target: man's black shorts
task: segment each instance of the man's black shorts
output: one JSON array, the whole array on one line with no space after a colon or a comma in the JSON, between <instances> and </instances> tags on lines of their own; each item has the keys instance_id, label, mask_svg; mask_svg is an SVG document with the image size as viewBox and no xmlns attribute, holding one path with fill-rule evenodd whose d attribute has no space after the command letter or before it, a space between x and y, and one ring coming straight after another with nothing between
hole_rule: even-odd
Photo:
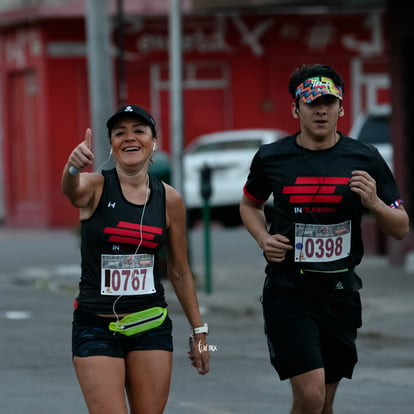
<instances>
[{"instance_id":1,"label":"man's black shorts","mask_svg":"<svg viewBox=\"0 0 414 414\"><path fill-rule=\"evenodd\" d=\"M337 383L342 377L351 378L354 367L357 362L357 353L355 343L358 328L361 327L361 304L359 292L355 292L344 296L339 295L327 297L319 297L296 291L294 289L277 286L272 287L269 283L265 283L262 300L265 327L271 362L282 380L319 368L325 368L325 383Z\"/></svg>"}]
</instances>

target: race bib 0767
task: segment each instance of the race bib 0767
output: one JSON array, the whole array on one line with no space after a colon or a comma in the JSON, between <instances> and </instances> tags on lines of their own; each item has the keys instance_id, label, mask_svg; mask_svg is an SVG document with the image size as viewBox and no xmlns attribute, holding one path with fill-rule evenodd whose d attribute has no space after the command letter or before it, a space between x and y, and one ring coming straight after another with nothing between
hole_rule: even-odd
<instances>
[{"instance_id":1,"label":"race bib 0767","mask_svg":"<svg viewBox=\"0 0 414 414\"><path fill-rule=\"evenodd\" d=\"M154 256L150 254L133 254L129 255L101 255L101 295L140 295L155 293L154 276L153 272L154 264Z\"/></svg>"}]
</instances>

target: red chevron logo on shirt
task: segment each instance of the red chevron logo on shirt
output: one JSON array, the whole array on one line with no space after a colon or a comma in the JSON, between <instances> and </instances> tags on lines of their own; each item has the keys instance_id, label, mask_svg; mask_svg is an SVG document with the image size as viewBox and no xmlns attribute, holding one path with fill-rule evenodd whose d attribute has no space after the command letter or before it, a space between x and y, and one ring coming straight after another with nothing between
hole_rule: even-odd
<instances>
[{"instance_id":1,"label":"red chevron logo on shirt","mask_svg":"<svg viewBox=\"0 0 414 414\"><path fill-rule=\"evenodd\" d=\"M349 181L349 177L297 177L294 186L284 186L282 193L285 194L290 194L289 201L291 203L341 203L343 196L334 194L338 185L347 185Z\"/></svg>"},{"instance_id":2,"label":"red chevron logo on shirt","mask_svg":"<svg viewBox=\"0 0 414 414\"><path fill-rule=\"evenodd\" d=\"M144 225L139 224L120 221L116 227L105 227L103 231L106 234L110 234L108 241L116 243L128 244L137 245L141 244L143 246L154 249L157 248L159 243L152 241L156 234L162 234L162 228L152 226Z\"/></svg>"}]
</instances>

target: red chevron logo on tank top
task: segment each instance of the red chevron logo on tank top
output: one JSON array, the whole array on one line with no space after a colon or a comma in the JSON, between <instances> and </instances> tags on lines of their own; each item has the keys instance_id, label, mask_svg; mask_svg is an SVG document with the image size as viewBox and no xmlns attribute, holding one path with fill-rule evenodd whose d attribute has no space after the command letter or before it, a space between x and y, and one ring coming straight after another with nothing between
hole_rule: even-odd
<instances>
[{"instance_id":1,"label":"red chevron logo on tank top","mask_svg":"<svg viewBox=\"0 0 414 414\"><path fill-rule=\"evenodd\" d=\"M334 194L338 185L347 185L349 181L349 177L297 177L294 186L284 186L282 193L285 194L290 194L289 201L291 203L341 203L343 196Z\"/></svg>"},{"instance_id":2,"label":"red chevron logo on tank top","mask_svg":"<svg viewBox=\"0 0 414 414\"><path fill-rule=\"evenodd\" d=\"M138 245L141 243L142 246L154 249L157 248L159 243L153 241L156 234L162 234L163 230L157 227L145 225L142 226L139 224L122 221L120 221L116 227L105 227L102 233L110 234L108 241L116 243Z\"/></svg>"}]
</instances>

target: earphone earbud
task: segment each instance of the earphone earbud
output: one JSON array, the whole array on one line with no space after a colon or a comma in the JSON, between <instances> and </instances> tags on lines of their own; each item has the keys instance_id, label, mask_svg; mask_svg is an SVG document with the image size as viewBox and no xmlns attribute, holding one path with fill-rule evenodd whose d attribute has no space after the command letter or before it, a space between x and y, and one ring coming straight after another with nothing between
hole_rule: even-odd
<instances>
[{"instance_id":1,"label":"earphone earbud","mask_svg":"<svg viewBox=\"0 0 414 414\"><path fill-rule=\"evenodd\" d=\"M153 144L153 152L156 151L157 147L157 145L155 141Z\"/></svg>"},{"instance_id":2,"label":"earphone earbud","mask_svg":"<svg viewBox=\"0 0 414 414\"><path fill-rule=\"evenodd\" d=\"M110 155L111 157L113 150L112 152L112 147L110 150Z\"/></svg>"}]
</instances>

